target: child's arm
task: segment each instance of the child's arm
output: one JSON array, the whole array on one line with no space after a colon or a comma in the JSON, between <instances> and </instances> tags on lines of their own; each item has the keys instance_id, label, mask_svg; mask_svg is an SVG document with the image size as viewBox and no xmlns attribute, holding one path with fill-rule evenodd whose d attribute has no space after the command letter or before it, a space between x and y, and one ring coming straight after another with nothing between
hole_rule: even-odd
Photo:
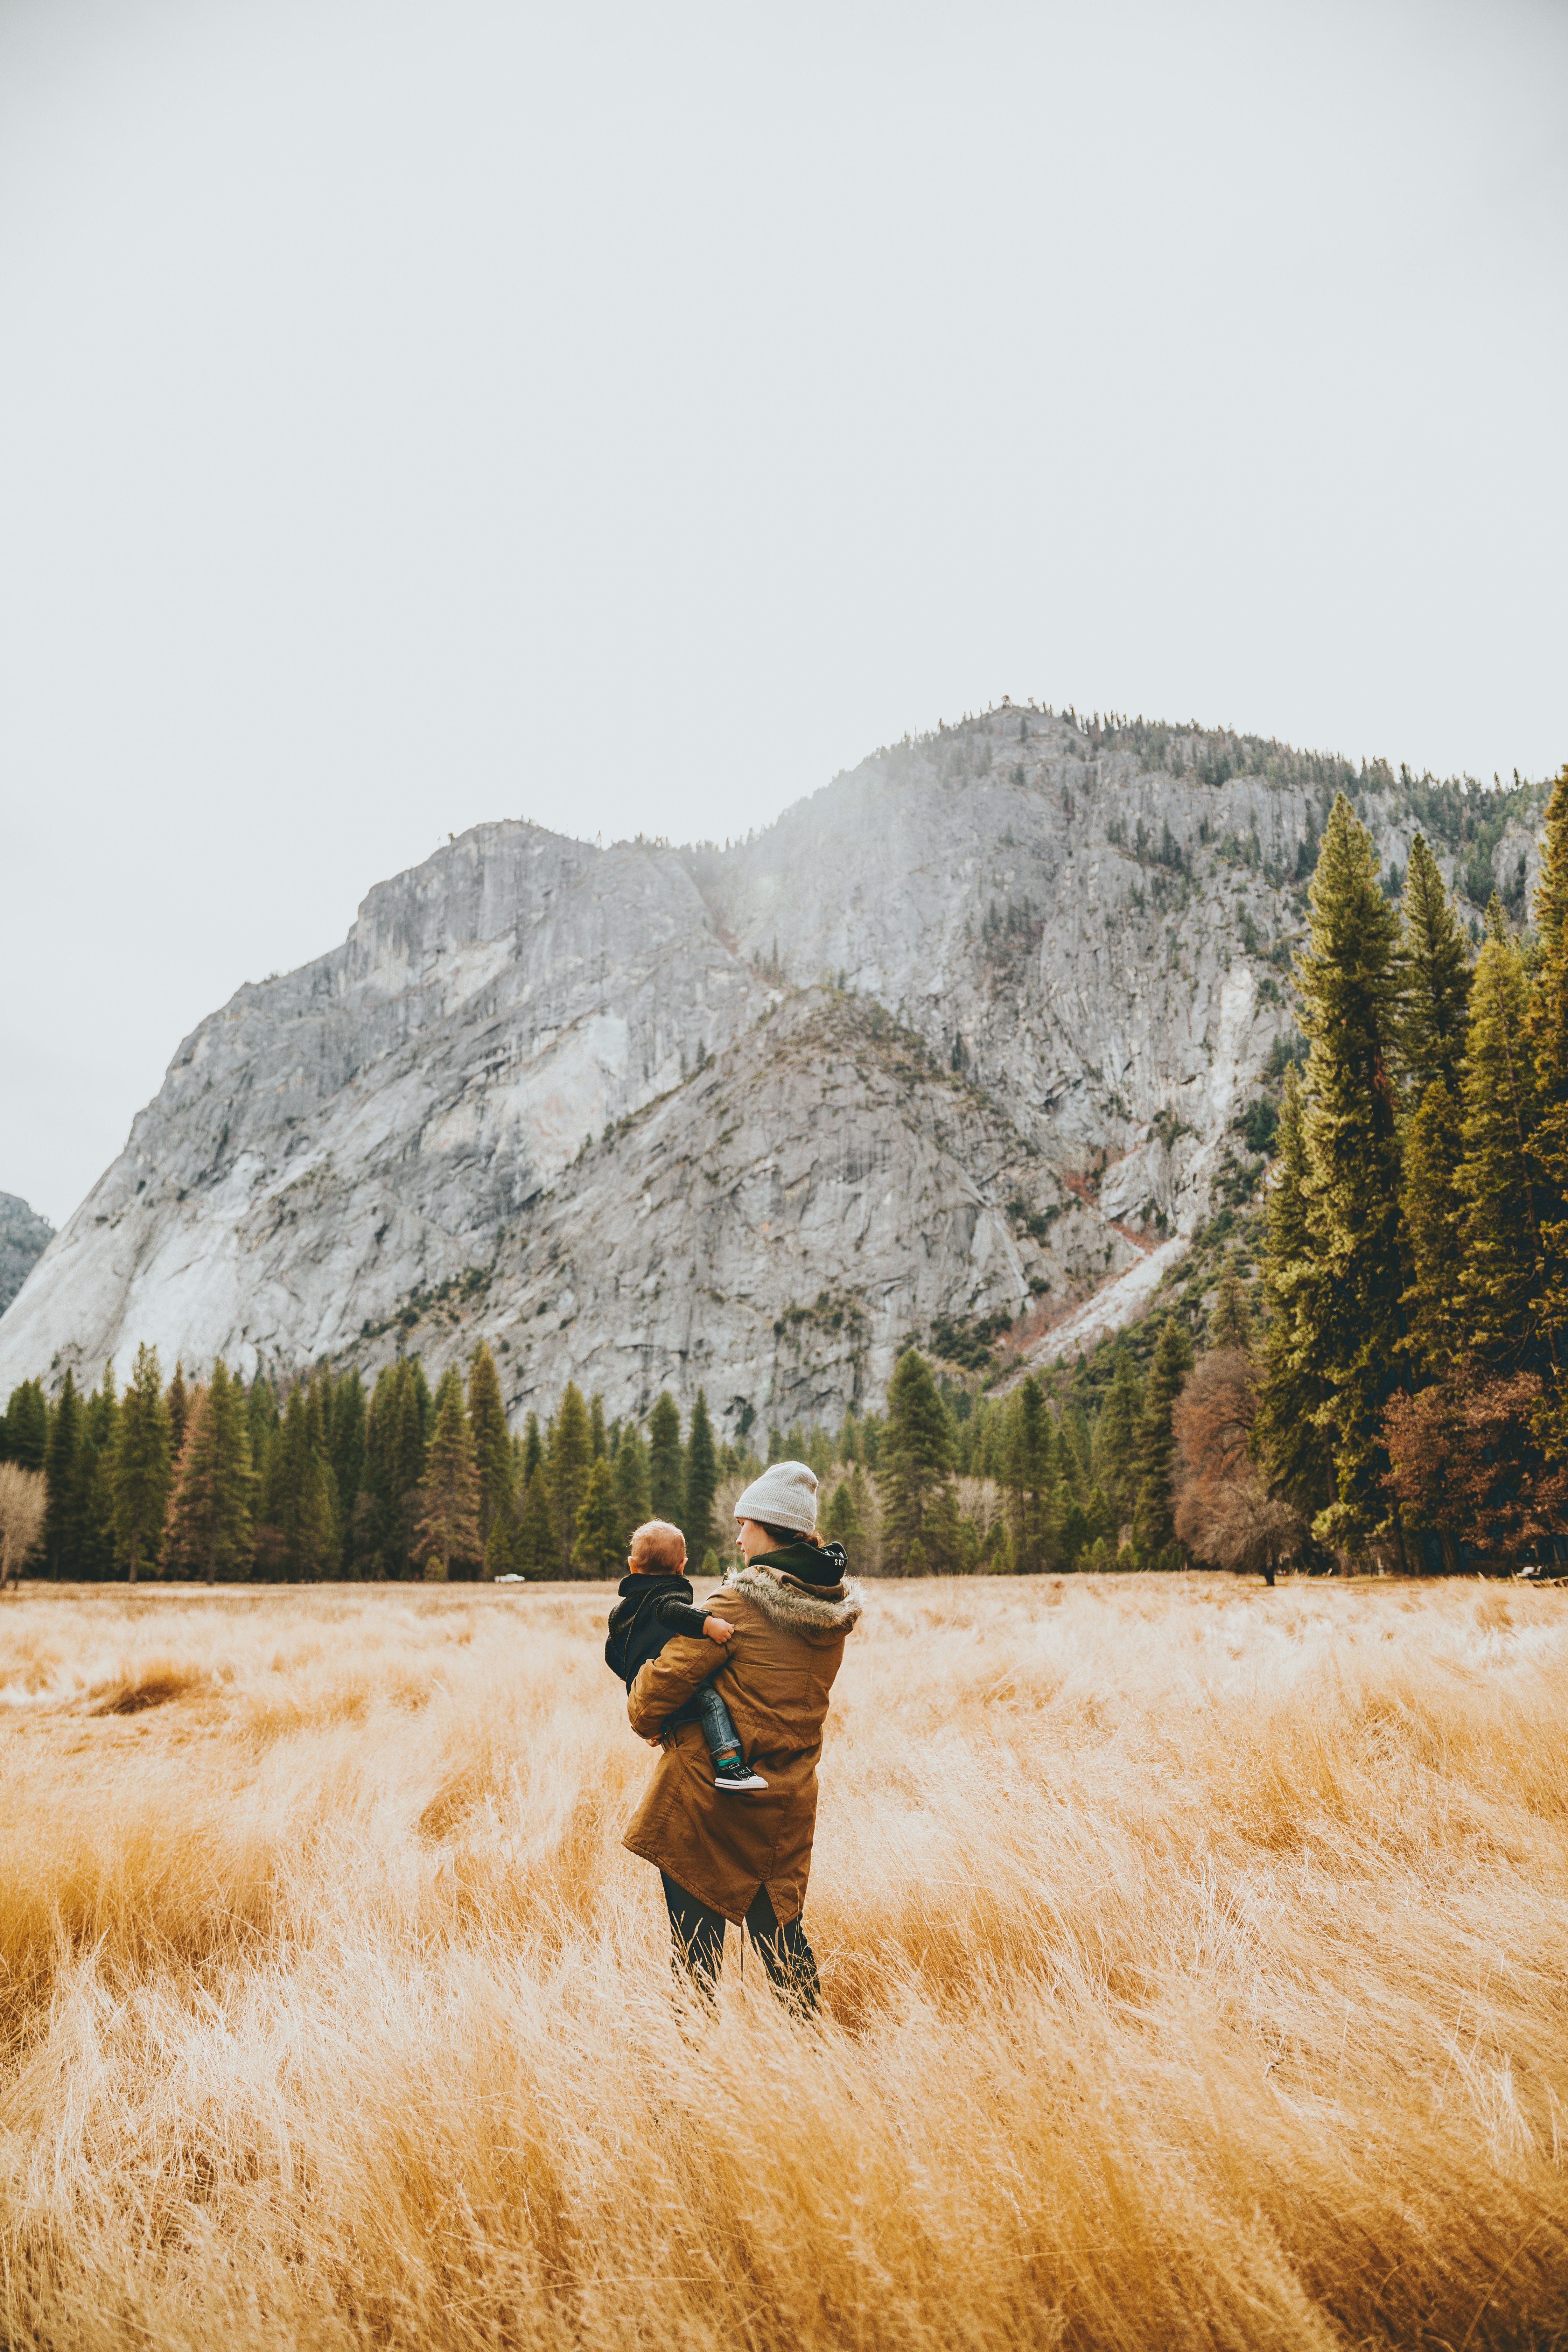
<instances>
[{"instance_id":1,"label":"child's arm","mask_svg":"<svg viewBox=\"0 0 1568 2352\"><path fill-rule=\"evenodd\" d=\"M671 1598L660 1603L657 1612L659 1622L674 1633L706 1638L720 1643L727 1643L732 1634L734 1628L728 1621L681 1602Z\"/></svg>"}]
</instances>

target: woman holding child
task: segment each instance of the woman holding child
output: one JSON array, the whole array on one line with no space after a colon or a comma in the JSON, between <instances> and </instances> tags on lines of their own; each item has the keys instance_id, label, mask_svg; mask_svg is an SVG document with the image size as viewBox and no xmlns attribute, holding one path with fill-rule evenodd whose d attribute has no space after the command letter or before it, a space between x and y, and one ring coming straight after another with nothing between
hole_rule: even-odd
<instances>
[{"instance_id":1,"label":"woman holding child","mask_svg":"<svg viewBox=\"0 0 1568 2352\"><path fill-rule=\"evenodd\" d=\"M683 1607L690 1588L659 1604L661 1646L647 1648L628 1679L628 1717L633 1728L662 1752L623 1843L660 1870L676 1950L695 1978L711 1984L721 1957L726 1920L749 1928L773 1982L809 2009L816 2007L817 1969L800 1918L809 1874L816 1807L816 1769L831 1688L862 1604L840 1545L822 1546L816 1533L816 1477L804 1463L773 1464L737 1499L737 1541L744 1559L698 1612ZM610 1662L623 1673L636 1656L616 1643L634 1618L646 1626L652 1612L640 1605L640 1577L676 1566L655 1550L643 1567L634 1538L632 1569L611 1622Z\"/></svg>"}]
</instances>

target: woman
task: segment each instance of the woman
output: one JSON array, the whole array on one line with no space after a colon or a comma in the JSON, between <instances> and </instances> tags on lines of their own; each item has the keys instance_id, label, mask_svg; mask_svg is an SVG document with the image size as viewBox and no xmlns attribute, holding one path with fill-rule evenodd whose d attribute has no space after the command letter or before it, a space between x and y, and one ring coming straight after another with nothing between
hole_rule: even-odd
<instances>
[{"instance_id":1,"label":"woman","mask_svg":"<svg viewBox=\"0 0 1568 2352\"><path fill-rule=\"evenodd\" d=\"M812 1853L822 1730L846 1639L862 1612L858 1587L845 1577L846 1555L837 1544L822 1547L816 1532L817 1478L805 1464L781 1461L746 1488L736 1502L737 1540L745 1560L706 1603L735 1626L716 1677L710 1642L679 1635L640 1669L627 1696L632 1728L663 1749L647 1792L625 1836L626 1847L659 1868L677 1952L696 1980L710 1989L721 1958L726 1920L749 1927L773 1982L809 2009L817 2006L817 1969L801 1921ZM691 1703L700 1685L712 1676L732 1715L745 1762L762 1773L766 1789L740 1798L716 1790L706 1745Z\"/></svg>"}]
</instances>

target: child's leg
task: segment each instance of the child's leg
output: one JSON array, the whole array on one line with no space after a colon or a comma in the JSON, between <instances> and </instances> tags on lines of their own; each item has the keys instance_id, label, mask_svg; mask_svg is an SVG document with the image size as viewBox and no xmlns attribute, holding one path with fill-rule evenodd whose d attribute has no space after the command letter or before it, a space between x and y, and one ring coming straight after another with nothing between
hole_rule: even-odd
<instances>
[{"instance_id":1,"label":"child's leg","mask_svg":"<svg viewBox=\"0 0 1568 2352\"><path fill-rule=\"evenodd\" d=\"M700 1719L710 1757L716 1764L739 1756L739 1738L726 1705L710 1682L701 1685L696 1696Z\"/></svg>"}]
</instances>

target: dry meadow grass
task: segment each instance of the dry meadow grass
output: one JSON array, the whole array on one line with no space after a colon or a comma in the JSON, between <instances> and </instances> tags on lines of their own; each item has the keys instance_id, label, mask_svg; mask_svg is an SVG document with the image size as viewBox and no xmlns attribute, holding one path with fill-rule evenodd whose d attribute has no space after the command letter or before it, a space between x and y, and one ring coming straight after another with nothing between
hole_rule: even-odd
<instances>
[{"instance_id":1,"label":"dry meadow grass","mask_svg":"<svg viewBox=\"0 0 1568 2352\"><path fill-rule=\"evenodd\" d=\"M831 1717L808 1925L824 1964L827 2016L795 2023L731 1946L716 2018L671 1985L657 1878L617 1842L648 1764L599 1654L605 1594L595 1589L58 1594L35 1587L0 1606L0 1928L5 2055L0 2095L0 2330L7 2346L541 2347L947 2352L947 2347L1510 2347L1568 2343L1568 1594L1479 1586L1247 1589L1194 1579L875 1586Z\"/></svg>"}]
</instances>

